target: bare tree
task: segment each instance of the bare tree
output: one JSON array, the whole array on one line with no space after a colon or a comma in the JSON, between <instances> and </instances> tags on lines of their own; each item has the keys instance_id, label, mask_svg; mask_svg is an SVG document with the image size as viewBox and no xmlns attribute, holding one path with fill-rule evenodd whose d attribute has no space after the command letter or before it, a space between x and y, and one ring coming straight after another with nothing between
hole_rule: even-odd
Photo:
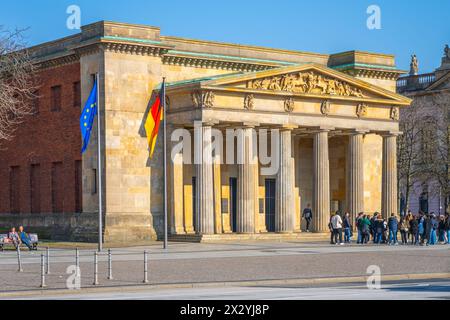
<instances>
[{"instance_id":1,"label":"bare tree","mask_svg":"<svg viewBox=\"0 0 450 320\"><path fill-rule=\"evenodd\" d=\"M35 97L35 93L37 89L34 78L35 71L35 67L27 49L25 49L23 35L23 30L19 30L9 31L0 26L0 145L6 140L10 140L14 137L14 133L17 128L27 116L33 113L32 101Z\"/></svg>"},{"instance_id":2,"label":"bare tree","mask_svg":"<svg viewBox=\"0 0 450 320\"><path fill-rule=\"evenodd\" d=\"M409 201L411 193L415 190L414 185L418 183L428 186L428 191L435 196L446 199L445 207L448 205L447 200L450 196L449 175L449 135L448 116L450 101L450 96L448 92L440 92L436 94L415 96L412 105L402 111L400 122L400 127L403 134L398 140L398 181L400 189L405 193L406 207L409 208Z\"/></svg>"},{"instance_id":3,"label":"bare tree","mask_svg":"<svg viewBox=\"0 0 450 320\"><path fill-rule=\"evenodd\" d=\"M435 134L430 138L431 152L432 156L430 158L429 164L427 168L429 179L435 182L433 192L440 195L440 199L445 198L444 208L447 209L448 203L448 199L450 195L449 174L449 127L448 116L450 104L450 93L444 91L432 96L432 102L434 111L432 118L432 124Z\"/></svg>"},{"instance_id":4,"label":"bare tree","mask_svg":"<svg viewBox=\"0 0 450 320\"><path fill-rule=\"evenodd\" d=\"M425 102L419 98L416 98L410 107L402 110L400 120L400 129L402 133L398 139L397 157L398 167L398 184L400 191L404 193L406 203L404 207L408 208L410 195L413 189L414 183L418 180L424 178L425 171L422 165L423 161L421 150L421 139L423 136L425 126L422 120L423 114L419 111L421 111Z\"/></svg>"}]
</instances>

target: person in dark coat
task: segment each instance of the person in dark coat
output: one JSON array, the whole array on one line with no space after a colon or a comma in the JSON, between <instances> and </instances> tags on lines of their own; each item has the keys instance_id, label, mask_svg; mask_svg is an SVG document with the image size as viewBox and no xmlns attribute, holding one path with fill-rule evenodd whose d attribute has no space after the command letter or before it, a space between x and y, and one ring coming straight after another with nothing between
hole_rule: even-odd
<instances>
[{"instance_id":1,"label":"person in dark coat","mask_svg":"<svg viewBox=\"0 0 450 320\"><path fill-rule=\"evenodd\" d=\"M312 213L311 205L309 204L307 204L307 207L303 210L302 219L303 217L306 221L306 231L309 232L310 232L310 226L312 219L313 214Z\"/></svg>"},{"instance_id":2,"label":"person in dark coat","mask_svg":"<svg viewBox=\"0 0 450 320\"><path fill-rule=\"evenodd\" d=\"M447 212L446 214L445 223L445 227L447 239L447 243L450 244L450 216Z\"/></svg>"},{"instance_id":3,"label":"person in dark coat","mask_svg":"<svg viewBox=\"0 0 450 320\"><path fill-rule=\"evenodd\" d=\"M438 239L441 244L443 244L445 241L445 220L444 216L441 215L439 218L438 223Z\"/></svg>"},{"instance_id":4,"label":"person in dark coat","mask_svg":"<svg viewBox=\"0 0 450 320\"><path fill-rule=\"evenodd\" d=\"M412 234L413 240L411 243L413 245L417 245L419 241L418 233L419 227L418 217L414 216L412 220L410 222L410 233Z\"/></svg>"}]
</instances>

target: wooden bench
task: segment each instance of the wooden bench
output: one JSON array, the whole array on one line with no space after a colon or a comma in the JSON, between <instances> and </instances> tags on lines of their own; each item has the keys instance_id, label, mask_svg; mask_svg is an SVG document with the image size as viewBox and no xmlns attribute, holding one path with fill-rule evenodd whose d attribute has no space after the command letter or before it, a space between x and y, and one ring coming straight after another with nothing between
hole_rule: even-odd
<instances>
[{"instance_id":1,"label":"wooden bench","mask_svg":"<svg viewBox=\"0 0 450 320\"><path fill-rule=\"evenodd\" d=\"M6 246L10 246L14 247L14 244L12 240L8 238L8 235L6 234L0 234L0 251L3 251ZM29 234L30 240L33 250L37 250L38 244L39 243L37 234ZM21 245L23 246L23 242Z\"/></svg>"}]
</instances>

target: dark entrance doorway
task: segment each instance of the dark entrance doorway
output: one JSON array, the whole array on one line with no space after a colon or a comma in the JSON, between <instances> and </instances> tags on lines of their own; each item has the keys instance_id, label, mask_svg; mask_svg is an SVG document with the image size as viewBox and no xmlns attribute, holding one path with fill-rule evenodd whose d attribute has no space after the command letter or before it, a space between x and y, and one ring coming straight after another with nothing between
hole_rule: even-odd
<instances>
[{"instance_id":1,"label":"dark entrance doorway","mask_svg":"<svg viewBox=\"0 0 450 320\"><path fill-rule=\"evenodd\" d=\"M231 222L232 232L237 232L237 178L230 178L230 212Z\"/></svg>"},{"instance_id":2,"label":"dark entrance doorway","mask_svg":"<svg viewBox=\"0 0 450 320\"><path fill-rule=\"evenodd\" d=\"M275 232L275 208L276 186L276 180L274 179L266 179L265 182L265 217L266 227L268 232Z\"/></svg>"}]
</instances>

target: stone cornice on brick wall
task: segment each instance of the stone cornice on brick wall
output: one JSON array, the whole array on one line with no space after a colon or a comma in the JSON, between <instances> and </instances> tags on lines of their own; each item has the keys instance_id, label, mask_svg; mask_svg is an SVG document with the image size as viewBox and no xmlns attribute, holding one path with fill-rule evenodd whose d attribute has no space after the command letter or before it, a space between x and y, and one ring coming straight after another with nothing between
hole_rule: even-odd
<instances>
[{"instance_id":1,"label":"stone cornice on brick wall","mask_svg":"<svg viewBox=\"0 0 450 320\"><path fill-rule=\"evenodd\" d=\"M335 66L331 67L331 68L350 75L357 77L362 77L376 79L393 80L397 80L400 76L406 72L402 70L398 70L397 68L393 67L377 65L366 65L360 64L354 63L356 64L348 64L339 66Z\"/></svg>"}]
</instances>

